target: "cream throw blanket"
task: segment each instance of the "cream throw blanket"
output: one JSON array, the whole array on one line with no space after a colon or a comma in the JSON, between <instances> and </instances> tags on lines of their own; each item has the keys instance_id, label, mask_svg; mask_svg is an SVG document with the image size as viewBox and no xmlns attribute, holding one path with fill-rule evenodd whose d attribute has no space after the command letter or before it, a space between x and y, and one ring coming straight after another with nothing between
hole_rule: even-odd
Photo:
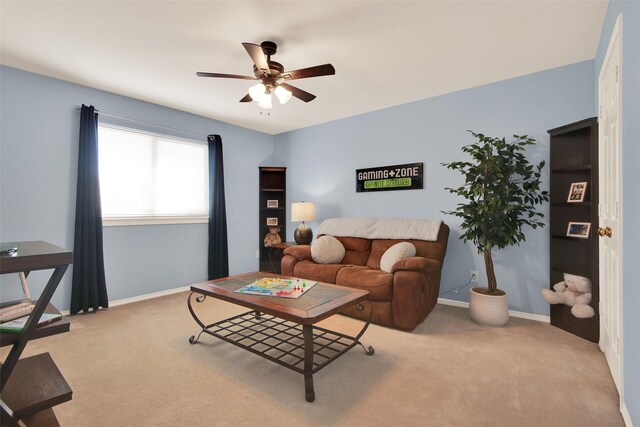
<instances>
[{"instance_id":1,"label":"cream throw blanket","mask_svg":"<svg viewBox=\"0 0 640 427\"><path fill-rule=\"evenodd\" d=\"M436 241L442 221L438 220L405 219L395 218L384 218L380 219L370 218L331 218L323 221L320 226L317 232L318 235L327 235L345 237L355 237L373 239L412 239L430 241Z\"/></svg>"}]
</instances>

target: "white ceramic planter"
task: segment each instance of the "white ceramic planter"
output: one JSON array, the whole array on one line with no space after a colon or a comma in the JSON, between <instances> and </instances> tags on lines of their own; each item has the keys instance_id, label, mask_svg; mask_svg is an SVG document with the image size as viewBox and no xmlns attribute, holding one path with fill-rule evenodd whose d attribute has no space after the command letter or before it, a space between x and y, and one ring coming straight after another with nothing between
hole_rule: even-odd
<instances>
[{"instance_id":1,"label":"white ceramic planter","mask_svg":"<svg viewBox=\"0 0 640 427\"><path fill-rule=\"evenodd\" d=\"M507 294L498 296L481 294L472 289L471 288L470 297L470 305L469 310L471 319L477 323L492 326L501 326L507 323L509 316Z\"/></svg>"}]
</instances>

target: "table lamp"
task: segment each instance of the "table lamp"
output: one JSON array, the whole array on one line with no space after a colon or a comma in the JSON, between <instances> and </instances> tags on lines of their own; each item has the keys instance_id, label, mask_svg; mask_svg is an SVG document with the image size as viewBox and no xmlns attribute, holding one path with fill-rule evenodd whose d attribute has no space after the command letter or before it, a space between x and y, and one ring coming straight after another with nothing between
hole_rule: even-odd
<instances>
[{"instance_id":1,"label":"table lamp","mask_svg":"<svg viewBox=\"0 0 640 427\"><path fill-rule=\"evenodd\" d=\"M305 221L312 221L316 220L315 203L311 202L306 202L294 202L291 206L291 221L296 222L300 221L301 223L296 229L294 233L294 239L297 244L302 244L306 245L311 243L313 236L311 228L305 224Z\"/></svg>"}]
</instances>

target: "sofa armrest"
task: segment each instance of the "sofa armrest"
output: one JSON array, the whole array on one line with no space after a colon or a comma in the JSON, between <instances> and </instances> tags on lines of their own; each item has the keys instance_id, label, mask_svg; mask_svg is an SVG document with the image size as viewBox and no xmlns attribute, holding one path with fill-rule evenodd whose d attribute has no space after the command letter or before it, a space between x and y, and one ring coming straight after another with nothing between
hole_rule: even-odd
<instances>
[{"instance_id":1,"label":"sofa armrest","mask_svg":"<svg viewBox=\"0 0 640 427\"><path fill-rule=\"evenodd\" d=\"M440 262L436 260L431 259L422 257L407 257L409 258L404 258L398 261L392 266L391 273L394 274L398 271L407 271L428 272L437 271L440 267Z\"/></svg>"},{"instance_id":2,"label":"sofa armrest","mask_svg":"<svg viewBox=\"0 0 640 427\"><path fill-rule=\"evenodd\" d=\"M440 280L441 263L436 260L420 257L412 257L400 260L392 267L393 279L393 296L392 300L393 322L396 327L406 330L412 330L425 319L437 302Z\"/></svg>"},{"instance_id":3,"label":"sofa armrest","mask_svg":"<svg viewBox=\"0 0 640 427\"><path fill-rule=\"evenodd\" d=\"M297 245L288 247L283 251L284 255L289 255L295 257L298 261L307 260L312 260L311 254L310 245Z\"/></svg>"},{"instance_id":4,"label":"sofa armrest","mask_svg":"<svg viewBox=\"0 0 640 427\"><path fill-rule=\"evenodd\" d=\"M300 261L308 260L312 260L311 256L310 245L297 245L289 247L284 250L284 255L281 261L281 271L283 275L290 276L294 276L295 265Z\"/></svg>"}]
</instances>

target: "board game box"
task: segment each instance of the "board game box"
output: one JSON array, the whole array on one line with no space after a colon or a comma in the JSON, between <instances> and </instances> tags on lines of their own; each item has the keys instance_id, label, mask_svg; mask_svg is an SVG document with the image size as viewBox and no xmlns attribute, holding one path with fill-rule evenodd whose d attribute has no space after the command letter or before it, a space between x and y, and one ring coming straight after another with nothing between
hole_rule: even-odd
<instances>
[{"instance_id":1,"label":"board game box","mask_svg":"<svg viewBox=\"0 0 640 427\"><path fill-rule=\"evenodd\" d=\"M318 283L317 281L311 281L309 280L296 278L292 279L283 279L279 278L264 278L258 279L254 282L235 291L238 293L260 295L273 296L287 298L298 298Z\"/></svg>"}]
</instances>

